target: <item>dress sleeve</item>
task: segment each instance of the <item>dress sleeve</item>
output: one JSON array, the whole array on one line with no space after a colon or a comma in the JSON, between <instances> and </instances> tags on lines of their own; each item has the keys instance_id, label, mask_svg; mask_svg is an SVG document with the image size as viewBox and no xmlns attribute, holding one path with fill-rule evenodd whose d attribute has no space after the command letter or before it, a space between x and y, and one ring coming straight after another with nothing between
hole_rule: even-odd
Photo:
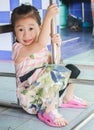
<instances>
[{"instance_id":1,"label":"dress sleeve","mask_svg":"<svg viewBox=\"0 0 94 130\"><path fill-rule=\"evenodd\" d=\"M20 50L22 47L22 45L21 44L16 42L16 43L13 44L12 51L12 59L15 61L17 58L19 54Z\"/></svg>"}]
</instances>

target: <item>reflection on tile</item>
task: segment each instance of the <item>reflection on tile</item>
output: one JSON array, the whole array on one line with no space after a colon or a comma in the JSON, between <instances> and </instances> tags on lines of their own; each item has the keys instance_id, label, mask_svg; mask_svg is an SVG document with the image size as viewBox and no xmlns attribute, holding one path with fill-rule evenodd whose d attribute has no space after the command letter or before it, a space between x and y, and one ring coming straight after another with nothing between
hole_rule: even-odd
<instances>
[{"instance_id":1,"label":"reflection on tile","mask_svg":"<svg viewBox=\"0 0 94 130\"><path fill-rule=\"evenodd\" d=\"M80 65L78 64L85 65L94 65L94 54L93 56L94 52L94 49L93 49L91 50L90 50L86 52L76 55L70 58L64 60L64 63L68 64L67 63L77 64Z\"/></svg>"}]
</instances>

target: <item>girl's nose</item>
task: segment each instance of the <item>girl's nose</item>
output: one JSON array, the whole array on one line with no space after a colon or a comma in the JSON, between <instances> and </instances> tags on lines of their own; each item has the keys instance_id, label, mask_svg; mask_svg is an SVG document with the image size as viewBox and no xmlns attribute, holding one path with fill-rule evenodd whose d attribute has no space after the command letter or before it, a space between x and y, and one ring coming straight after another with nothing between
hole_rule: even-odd
<instances>
[{"instance_id":1,"label":"girl's nose","mask_svg":"<svg viewBox=\"0 0 94 130\"><path fill-rule=\"evenodd\" d=\"M29 34L27 30L25 30L24 33L24 38L27 38Z\"/></svg>"}]
</instances>

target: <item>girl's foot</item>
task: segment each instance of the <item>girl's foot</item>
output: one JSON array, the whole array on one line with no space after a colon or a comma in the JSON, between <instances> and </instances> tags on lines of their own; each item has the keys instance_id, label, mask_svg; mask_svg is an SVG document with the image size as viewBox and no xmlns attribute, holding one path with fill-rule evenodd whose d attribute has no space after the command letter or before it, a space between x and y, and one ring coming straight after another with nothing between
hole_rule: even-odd
<instances>
[{"instance_id":1,"label":"girl's foot","mask_svg":"<svg viewBox=\"0 0 94 130\"><path fill-rule=\"evenodd\" d=\"M57 110L58 109L54 109L54 110L47 112L41 112L43 111L38 112L38 118L42 121L48 125L55 127L59 127L66 126L68 123L69 122L65 120L62 116Z\"/></svg>"},{"instance_id":2,"label":"girl's foot","mask_svg":"<svg viewBox=\"0 0 94 130\"><path fill-rule=\"evenodd\" d=\"M69 99L65 97L63 98L63 102L61 106L61 107L66 108L70 107L71 108L85 108L89 106L89 103L86 101L76 96L74 96L70 99Z\"/></svg>"}]
</instances>

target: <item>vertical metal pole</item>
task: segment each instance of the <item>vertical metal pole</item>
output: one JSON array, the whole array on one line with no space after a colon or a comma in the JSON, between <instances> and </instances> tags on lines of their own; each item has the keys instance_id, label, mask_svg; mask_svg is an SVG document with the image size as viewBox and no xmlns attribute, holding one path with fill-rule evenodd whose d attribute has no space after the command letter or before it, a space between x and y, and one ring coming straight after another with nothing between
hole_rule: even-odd
<instances>
[{"instance_id":1,"label":"vertical metal pole","mask_svg":"<svg viewBox=\"0 0 94 130\"><path fill-rule=\"evenodd\" d=\"M53 64L57 64L57 52L56 54L57 50L56 52L57 48L57 45L56 44L52 44L52 62ZM55 33L56 35L56 18L53 18L51 22L51 35L52 37ZM57 100L58 104L56 107L58 108L59 104L59 91L56 98L58 101ZM55 3L56 3L56 0L50 0L50 4Z\"/></svg>"},{"instance_id":2,"label":"vertical metal pole","mask_svg":"<svg viewBox=\"0 0 94 130\"><path fill-rule=\"evenodd\" d=\"M91 0L91 6L92 16L93 24L92 35L94 38L94 0Z\"/></svg>"},{"instance_id":3,"label":"vertical metal pole","mask_svg":"<svg viewBox=\"0 0 94 130\"><path fill-rule=\"evenodd\" d=\"M56 44L52 44L52 63L55 64L56 64L56 59L57 61L56 56L57 54L56 53L57 45ZM56 35L56 18L53 18L51 22L51 35L52 37L55 33ZM56 3L56 0L50 0L50 6L52 3Z\"/></svg>"},{"instance_id":4,"label":"vertical metal pole","mask_svg":"<svg viewBox=\"0 0 94 130\"><path fill-rule=\"evenodd\" d=\"M82 2L82 22L83 24L85 20L84 13L84 2Z\"/></svg>"}]
</instances>

